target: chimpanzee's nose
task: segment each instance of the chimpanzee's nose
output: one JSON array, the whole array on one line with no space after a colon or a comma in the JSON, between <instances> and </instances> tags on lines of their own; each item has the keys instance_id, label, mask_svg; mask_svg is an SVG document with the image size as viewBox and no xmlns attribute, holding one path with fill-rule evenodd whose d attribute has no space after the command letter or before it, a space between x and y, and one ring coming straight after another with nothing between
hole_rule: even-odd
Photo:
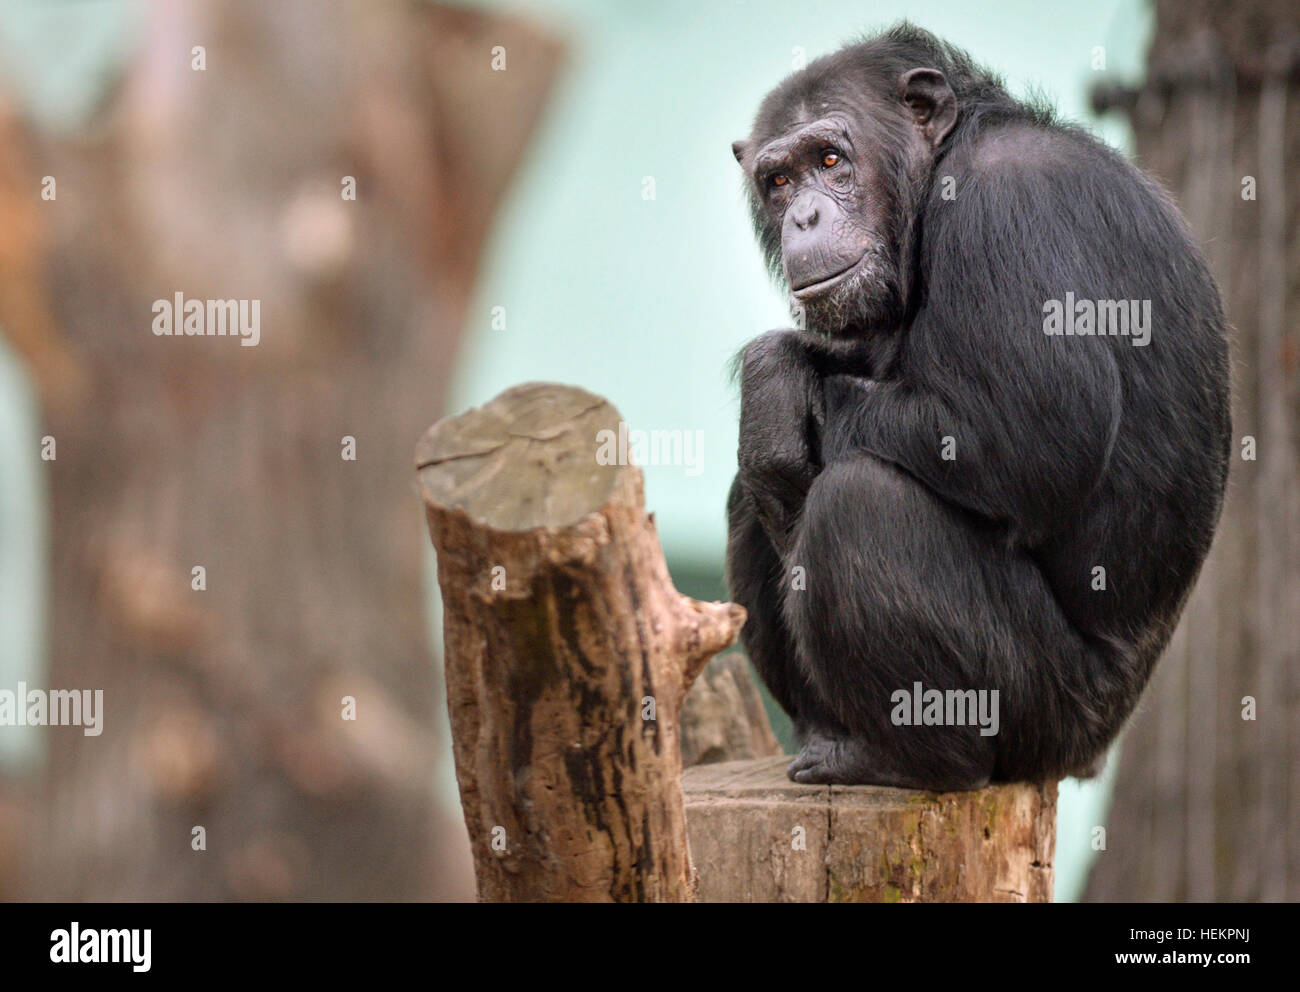
<instances>
[{"instance_id":1,"label":"chimpanzee's nose","mask_svg":"<svg viewBox=\"0 0 1300 992\"><path fill-rule=\"evenodd\" d=\"M818 219L818 212L815 198L809 197L795 203L791 207L791 219L800 230L807 230L816 224Z\"/></svg>"}]
</instances>

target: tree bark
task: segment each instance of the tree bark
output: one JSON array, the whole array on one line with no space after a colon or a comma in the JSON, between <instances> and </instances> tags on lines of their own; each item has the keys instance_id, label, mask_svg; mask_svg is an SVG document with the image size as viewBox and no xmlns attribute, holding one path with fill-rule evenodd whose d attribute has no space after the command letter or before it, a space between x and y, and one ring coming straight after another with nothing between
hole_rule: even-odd
<instances>
[{"instance_id":1,"label":"tree bark","mask_svg":"<svg viewBox=\"0 0 1300 992\"><path fill-rule=\"evenodd\" d=\"M682 804L679 716L686 690L711 656L734 642L745 615L736 604L700 603L676 593L669 577L652 519L644 512L641 471L632 465L599 464L595 454L604 429L618 435L620 416L607 401L579 389L543 384L513 387L486 405L433 425L417 447L417 466L443 593L445 665L458 782L475 860L479 897L485 901L685 901L694 894Z\"/></svg>"},{"instance_id":2,"label":"tree bark","mask_svg":"<svg viewBox=\"0 0 1300 992\"><path fill-rule=\"evenodd\" d=\"M1088 897L1099 900L1224 901L1300 899L1300 823L1300 627L1300 376L1300 251L1300 173L1288 168L1300 158L1300 7L1292 0L1159 0L1146 80L1139 90L1105 89L1093 100L1128 110L1136 132L1138 162L1169 186L1202 244L1223 295L1233 338L1235 444L1228 497L1216 540L1189 606L1124 741L1107 842L1090 879Z\"/></svg>"},{"instance_id":3,"label":"tree bark","mask_svg":"<svg viewBox=\"0 0 1300 992\"><path fill-rule=\"evenodd\" d=\"M480 245L557 74L561 47L541 30L512 18L421 3L260 4L254 2L147 4L126 76L109 88L94 128L74 136L35 132L20 118L5 126L0 163L0 322L34 372L58 459L50 462L50 686L106 690L103 736L48 734L48 766L21 827L0 830L24 839L19 897L64 900L454 899L473 894L459 816L434 795L438 694L428 636L417 511L409 494L410 438L441 413ZM153 300L184 296L261 300L261 344L246 349L230 338L157 338L150 330ZM510 45L510 72L491 71L493 44ZM190 43L207 45L208 70L190 71ZM41 176L57 178L57 200L41 201ZM341 719L342 697L356 699L356 721ZM343 436L356 438L355 461L340 457ZM191 849L193 827L206 829L207 850ZM191 568L206 567L206 589L191 587ZM356 179L356 200L341 198L342 177Z\"/></svg>"},{"instance_id":4,"label":"tree bark","mask_svg":"<svg viewBox=\"0 0 1300 992\"><path fill-rule=\"evenodd\" d=\"M686 696L681 722L683 767L778 755L782 749L772 729L749 663L742 653L730 652L715 658L707 665Z\"/></svg>"}]
</instances>

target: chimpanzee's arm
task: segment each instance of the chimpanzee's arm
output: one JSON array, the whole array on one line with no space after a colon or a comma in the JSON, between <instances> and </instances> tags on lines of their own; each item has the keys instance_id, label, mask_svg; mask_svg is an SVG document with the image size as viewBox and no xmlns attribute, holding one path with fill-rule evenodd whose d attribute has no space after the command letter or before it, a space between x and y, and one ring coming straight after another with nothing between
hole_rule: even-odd
<instances>
[{"instance_id":1,"label":"chimpanzee's arm","mask_svg":"<svg viewBox=\"0 0 1300 992\"><path fill-rule=\"evenodd\" d=\"M1029 544L1051 532L1058 522L1069 517L1093 490L1106 467L1119 422L1121 393L1117 368L1106 341L1094 338L1042 338L1040 330L1028 329L1019 334L1009 329L1001 342L987 342L982 356L956 343L945 349L943 363L930 366L918 355L902 377L880 381L835 373L824 381L826 416L821 456L829 462L858 449L901 467L944 499L996 521L1006 523ZM913 326L911 333L943 338L940 328Z\"/></svg>"},{"instance_id":2,"label":"chimpanzee's arm","mask_svg":"<svg viewBox=\"0 0 1300 992\"><path fill-rule=\"evenodd\" d=\"M741 410L738 459L742 486L751 494L759 520L778 551L783 553L809 487L822 468L821 436L825 425L824 382L828 375L838 373L865 376L884 363L887 350L872 342L835 341L797 330L777 330L764 334L747 345L740 356Z\"/></svg>"},{"instance_id":3,"label":"chimpanzee's arm","mask_svg":"<svg viewBox=\"0 0 1300 992\"><path fill-rule=\"evenodd\" d=\"M740 483L752 499L757 516L776 549L783 554L789 543L791 530L810 486L821 468L820 435L824 420L821 380L814 349L810 348L809 336L793 330L768 332L746 346L740 360L741 406L738 457Z\"/></svg>"}]
</instances>

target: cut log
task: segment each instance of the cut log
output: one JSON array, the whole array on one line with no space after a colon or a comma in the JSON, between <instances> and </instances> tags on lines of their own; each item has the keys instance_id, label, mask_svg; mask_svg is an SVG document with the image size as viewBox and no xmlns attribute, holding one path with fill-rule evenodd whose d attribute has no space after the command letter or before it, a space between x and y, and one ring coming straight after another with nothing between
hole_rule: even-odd
<instances>
[{"instance_id":1,"label":"cut log","mask_svg":"<svg viewBox=\"0 0 1300 992\"><path fill-rule=\"evenodd\" d=\"M916 902L949 901L1044 902L1052 899L1056 784L994 786L971 792L941 794L870 786L819 786L794 784L785 777L786 756L697 766L684 774L689 841L699 876L699 902Z\"/></svg>"},{"instance_id":2,"label":"cut log","mask_svg":"<svg viewBox=\"0 0 1300 992\"><path fill-rule=\"evenodd\" d=\"M729 652L711 660L687 694L681 718L682 754L684 767L769 756L783 753L772 729L748 661L739 652Z\"/></svg>"},{"instance_id":3,"label":"cut log","mask_svg":"<svg viewBox=\"0 0 1300 992\"><path fill-rule=\"evenodd\" d=\"M485 901L688 901L693 893L681 788L679 717L686 689L711 657L735 641L745 611L734 604L697 602L676 592L670 580L652 518L645 513L641 472L632 465L604 464L596 457L603 439L619 436L620 415L608 401L580 389L536 383L510 388L488 404L432 426L417 447L417 467L443 595L446 678L458 783L475 861L479 898Z\"/></svg>"}]
</instances>

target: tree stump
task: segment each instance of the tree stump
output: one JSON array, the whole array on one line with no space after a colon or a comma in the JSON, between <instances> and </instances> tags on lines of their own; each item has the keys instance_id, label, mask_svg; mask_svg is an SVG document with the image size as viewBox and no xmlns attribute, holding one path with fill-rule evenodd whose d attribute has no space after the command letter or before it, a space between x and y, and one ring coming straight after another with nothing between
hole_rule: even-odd
<instances>
[{"instance_id":1,"label":"tree stump","mask_svg":"<svg viewBox=\"0 0 1300 992\"><path fill-rule=\"evenodd\" d=\"M683 767L770 756L783 753L770 724L747 659L740 652L728 652L710 661L687 694L680 719Z\"/></svg>"},{"instance_id":2,"label":"tree stump","mask_svg":"<svg viewBox=\"0 0 1300 992\"><path fill-rule=\"evenodd\" d=\"M484 406L435 424L417 445L417 467L443 593L446 677L457 777L475 861L479 898L486 901L686 901L694 897L680 779L679 715L685 692L709 658L735 641L745 610L733 604L696 602L676 592L670 580L652 518L645 513L641 472L633 465L601 464L596 455L606 430L617 436L621 416L606 400L577 388L533 383L511 388Z\"/></svg>"},{"instance_id":3,"label":"tree stump","mask_svg":"<svg viewBox=\"0 0 1300 992\"><path fill-rule=\"evenodd\" d=\"M1001 785L964 793L937 793L869 786L821 786L793 784L785 776L786 756L696 766L684 772L689 840L699 878L698 900L712 902L917 902L952 901L1045 902L1052 899L1056 785Z\"/></svg>"}]
</instances>

